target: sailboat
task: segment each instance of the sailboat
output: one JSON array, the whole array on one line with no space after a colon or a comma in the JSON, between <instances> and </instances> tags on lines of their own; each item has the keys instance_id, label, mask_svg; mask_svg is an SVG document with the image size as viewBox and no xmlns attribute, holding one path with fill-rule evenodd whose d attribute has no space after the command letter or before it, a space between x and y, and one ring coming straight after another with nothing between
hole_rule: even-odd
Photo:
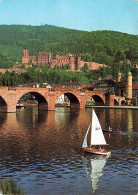
<instances>
[{"instance_id":1,"label":"sailboat","mask_svg":"<svg viewBox=\"0 0 138 195\"><path fill-rule=\"evenodd\" d=\"M106 141L104 137L100 123L96 114L94 110L92 110L92 124L90 124L86 133L82 146L83 150L90 153L97 154L106 155L110 156L111 152L108 151L103 148L101 148L101 145L107 145ZM87 142L87 138L89 131L89 130L91 130L90 141L90 146L89 148ZM97 150L96 146L100 146L99 147ZM92 146L94 147L91 147Z\"/></svg>"}]
</instances>

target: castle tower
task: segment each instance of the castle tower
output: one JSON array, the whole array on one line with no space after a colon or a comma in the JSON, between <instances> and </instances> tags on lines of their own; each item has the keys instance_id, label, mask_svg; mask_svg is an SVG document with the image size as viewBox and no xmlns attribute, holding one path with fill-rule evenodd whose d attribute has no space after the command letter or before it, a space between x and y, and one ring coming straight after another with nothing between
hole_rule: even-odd
<instances>
[{"instance_id":1,"label":"castle tower","mask_svg":"<svg viewBox=\"0 0 138 195\"><path fill-rule=\"evenodd\" d=\"M71 65L71 71L75 71L76 70L75 63L75 56L74 55L70 55L69 62L70 67Z\"/></svg>"},{"instance_id":2,"label":"castle tower","mask_svg":"<svg viewBox=\"0 0 138 195\"><path fill-rule=\"evenodd\" d=\"M22 53L22 64L30 63L29 62L29 52L27 50L23 50Z\"/></svg>"},{"instance_id":3,"label":"castle tower","mask_svg":"<svg viewBox=\"0 0 138 195\"><path fill-rule=\"evenodd\" d=\"M51 61L52 55L51 57L51 52L47 55L49 55L49 59L48 63L52 62Z\"/></svg>"},{"instance_id":4,"label":"castle tower","mask_svg":"<svg viewBox=\"0 0 138 195\"><path fill-rule=\"evenodd\" d=\"M121 75L122 77L120 70L117 77L117 82L120 82L121 80Z\"/></svg>"},{"instance_id":5,"label":"castle tower","mask_svg":"<svg viewBox=\"0 0 138 195\"><path fill-rule=\"evenodd\" d=\"M81 55L78 55L77 58L77 70L79 70L80 72L81 66L81 62L80 64L81 59Z\"/></svg>"},{"instance_id":6,"label":"castle tower","mask_svg":"<svg viewBox=\"0 0 138 195\"><path fill-rule=\"evenodd\" d=\"M132 75L130 71L129 71L126 78L126 98L128 105L131 101L132 97Z\"/></svg>"}]
</instances>

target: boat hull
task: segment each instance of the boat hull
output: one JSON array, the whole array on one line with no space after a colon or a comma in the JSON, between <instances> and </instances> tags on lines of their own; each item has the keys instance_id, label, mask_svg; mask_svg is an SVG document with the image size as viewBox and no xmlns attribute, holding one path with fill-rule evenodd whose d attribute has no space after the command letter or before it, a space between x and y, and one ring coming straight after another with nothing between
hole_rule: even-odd
<instances>
[{"instance_id":1,"label":"boat hull","mask_svg":"<svg viewBox=\"0 0 138 195\"><path fill-rule=\"evenodd\" d=\"M83 148L84 151L90 153L94 154L103 155L110 156L111 154L111 152L105 150L92 148Z\"/></svg>"},{"instance_id":2,"label":"boat hull","mask_svg":"<svg viewBox=\"0 0 138 195\"><path fill-rule=\"evenodd\" d=\"M120 131L114 130L102 129L103 132L113 133L117 133L120 134L122 132Z\"/></svg>"}]
</instances>

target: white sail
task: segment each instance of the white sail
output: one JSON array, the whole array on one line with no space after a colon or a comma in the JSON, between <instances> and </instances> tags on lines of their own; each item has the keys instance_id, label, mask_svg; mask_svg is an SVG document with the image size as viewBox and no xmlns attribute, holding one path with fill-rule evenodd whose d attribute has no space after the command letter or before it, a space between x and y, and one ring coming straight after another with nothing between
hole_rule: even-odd
<instances>
[{"instance_id":1,"label":"white sail","mask_svg":"<svg viewBox=\"0 0 138 195\"><path fill-rule=\"evenodd\" d=\"M92 182L92 186L93 192L94 193L97 188L98 190L98 184L99 178L103 175L102 172L103 169L105 165L106 161L105 157L104 159L91 159L91 163L92 171L90 177Z\"/></svg>"},{"instance_id":2,"label":"white sail","mask_svg":"<svg viewBox=\"0 0 138 195\"><path fill-rule=\"evenodd\" d=\"M99 122L98 118L94 110L92 112L92 119L91 134L91 145L107 145L107 144L104 137L101 126Z\"/></svg>"},{"instance_id":3,"label":"white sail","mask_svg":"<svg viewBox=\"0 0 138 195\"><path fill-rule=\"evenodd\" d=\"M82 148L89 146L87 144L87 136L90 128L90 124L89 126L85 136L82 146Z\"/></svg>"}]
</instances>

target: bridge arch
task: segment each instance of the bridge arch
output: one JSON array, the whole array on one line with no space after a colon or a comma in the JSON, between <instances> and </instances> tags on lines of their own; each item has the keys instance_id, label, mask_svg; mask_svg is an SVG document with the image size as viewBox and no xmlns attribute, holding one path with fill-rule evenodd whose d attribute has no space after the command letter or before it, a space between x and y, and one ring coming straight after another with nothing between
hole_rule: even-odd
<instances>
[{"instance_id":1,"label":"bridge arch","mask_svg":"<svg viewBox=\"0 0 138 195\"><path fill-rule=\"evenodd\" d=\"M5 100L1 95L0 97L0 112L7 112L7 104Z\"/></svg>"},{"instance_id":2,"label":"bridge arch","mask_svg":"<svg viewBox=\"0 0 138 195\"><path fill-rule=\"evenodd\" d=\"M119 101L118 103L117 99L114 99L114 105L119 105Z\"/></svg>"},{"instance_id":3,"label":"bridge arch","mask_svg":"<svg viewBox=\"0 0 138 195\"><path fill-rule=\"evenodd\" d=\"M64 93L65 96L67 96L70 102L70 107L73 108L80 108L80 104L79 100L75 94L67 92L68 93Z\"/></svg>"},{"instance_id":4,"label":"bridge arch","mask_svg":"<svg viewBox=\"0 0 138 195\"><path fill-rule=\"evenodd\" d=\"M92 95L93 100L94 99L96 107L97 106L105 105L104 104L104 100L98 95Z\"/></svg>"},{"instance_id":5,"label":"bridge arch","mask_svg":"<svg viewBox=\"0 0 138 195\"><path fill-rule=\"evenodd\" d=\"M126 105L126 101L124 100L122 100L121 103L121 105Z\"/></svg>"},{"instance_id":6,"label":"bridge arch","mask_svg":"<svg viewBox=\"0 0 138 195\"><path fill-rule=\"evenodd\" d=\"M119 106L127 104L126 103L126 101L124 97L115 96L114 99L114 105L117 105L115 106L119 105Z\"/></svg>"},{"instance_id":7,"label":"bridge arch","mask_svg":"<svg viewBox=\"0 0 138 195\"><path fill-rule=\"evenodd\" d=\"M33 95L34 99L35 100L38 102L38 109L41 110L48 110L48 103L45 97L41 94L37 92L33 91L28 91L30 92L26 92L18 97L16 104L17 106L17 104L21 98L25 95L29 93L29 95L30 93L32 97Z\"/></svg>"}]
</instances>

